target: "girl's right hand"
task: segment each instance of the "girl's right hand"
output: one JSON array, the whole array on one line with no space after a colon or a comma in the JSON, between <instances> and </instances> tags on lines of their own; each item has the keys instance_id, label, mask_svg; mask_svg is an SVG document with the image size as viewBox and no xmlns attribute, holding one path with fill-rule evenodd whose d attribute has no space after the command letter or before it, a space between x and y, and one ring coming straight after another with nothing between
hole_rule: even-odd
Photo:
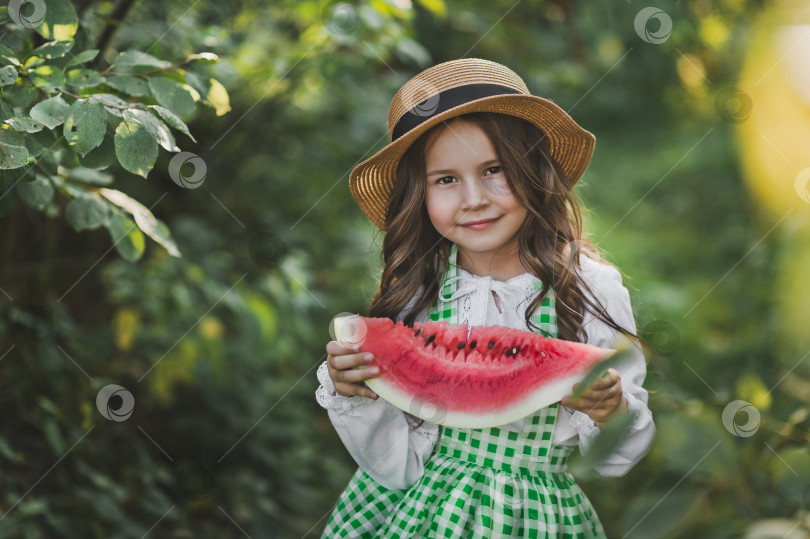
<instances>
[{"instance_id":1,"label":"girl's right hand","mask_svg":"<svg viewBox=\"0 0 810 539\"><path fill-rule=\"evenodd\" d=\"M369 353L358 352L360 345L356 345L351 349L336 341L330 341L326 346L328 372L338 394L344 396L363 396L374 399L379 398L362 381L379 376L379 368L373 364L373 356ZM367 355L371 359L366 359Z\"/></svg>"}]
</instances>

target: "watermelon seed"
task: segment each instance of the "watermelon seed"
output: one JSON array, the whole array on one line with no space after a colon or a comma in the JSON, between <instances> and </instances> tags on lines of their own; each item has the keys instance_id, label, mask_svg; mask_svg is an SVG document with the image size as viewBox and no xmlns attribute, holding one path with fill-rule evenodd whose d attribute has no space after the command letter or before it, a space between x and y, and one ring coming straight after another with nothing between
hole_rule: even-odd
<instances>
[{"instance_id":1,"label":"watermelon seed","mask_svg":"<svg viewBox=\"0 0 810 539\"><path fill-rule=\"evenodd\" d=\"M465 343L461 342L457 345L457 349L460 350L464 348L465 347Z\"/></svg>"},{"instance_id":2,"label":"watermelon seed","mask_svg":"<svg viewBox=\"0 0 810 539\"><path fill-rule=\"evenodd\" d=\"M435 337L435 335L432 335L426 340L426 344L430 344L434 341Z\"/></svg>"},{"instance_id":3,"label":"watermelon seed","mask_svg":"<svg viewBox=\"0 0 810 539\"><path fill-rule=\"evenodd\" d=\"M541 351L541 357L545 358L546 356L546 355L545 351Z\"/></svg>"},{"instance_id":4,"label":"watermelon seed","mask_svg":"<svg viewBox=\"0 0 810 539\"><path fill-rule=\"evenodd\" d=\"M510 378L513 379L514 379L515 374L513 373L511 373Z\"/></svg>"},{"instance_id":5,"label":"watermelon seed","mask_svg":"<svg viewBox=\"0 0 810 539\"><path fill-rule=\"evenodd\" d=\"M513 351L513 349L507 349L505 352L505 356L508 357L510 357L512 355Z\"/></svg>"},{"instance_id":6,"label":"watermelon seed","mask_svg":"<svg viewBox=\"0 0 810 539\"><path fill-rule=\"evenodd\" d=\"M488 349L491 350L495 345L495 340L491 340L488 345Z\"/></svg>"},{"instance_id":7,"label":"watermelon seed","mask_svg":"<svg viewBox=\"0 0 810 539\"><path fill-rule=\"evenodd\" d=\"M472 341L470 344L470 349L474 349L476 345L476 341Z\"/></svg>"},{"instance_id":8,"label":"watermelon seed","mask_svg":"<svg viewBox=\"0 0 810 539\"><path fill-rule=\"evenodd\" d=\"M415 336L419 336L422 332L424 328L420 328L415 334Z\"/></svg>"}]
</instances>

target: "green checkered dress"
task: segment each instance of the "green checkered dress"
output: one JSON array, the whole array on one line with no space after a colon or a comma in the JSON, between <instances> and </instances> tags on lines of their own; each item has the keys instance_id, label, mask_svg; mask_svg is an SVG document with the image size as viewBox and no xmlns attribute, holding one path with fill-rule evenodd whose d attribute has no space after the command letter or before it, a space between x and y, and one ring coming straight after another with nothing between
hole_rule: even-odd
<instances>
[{"instance_id":1,"label":"green checkered dress","mask_svg":"<svg viewBox=\"0 0 810 539\"><path fill-rule=\"evenodd\" d=\"M439 438L419 480L407 490L388 490L359 468L340 497L323 533L322 538L343 537L369 538L376 537L481 538L490 537L547 538L605 538L605 532L590 502L567 470L566 464L573 447L557 445L551 441L559 404L555 403L527 417L523 431L519 433L499 428L474 429L440 426ZM549 292L532 318L533 323L552 336L557 337L553 290ZM448 302L440 310L436 299L430 309L430 321L446 320L453 325L458 323L457 301ZM447 298L457 290L456 265L457 246L453 244L441 294ZM537 292L542 284L535 278L533 290Z\"/></svg>"}]
</instances>

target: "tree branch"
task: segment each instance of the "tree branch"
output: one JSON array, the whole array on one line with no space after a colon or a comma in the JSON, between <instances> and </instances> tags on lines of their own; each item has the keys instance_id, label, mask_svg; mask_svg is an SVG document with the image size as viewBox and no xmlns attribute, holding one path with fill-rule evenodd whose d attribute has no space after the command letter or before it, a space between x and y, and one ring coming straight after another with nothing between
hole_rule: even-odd
<instances>
[{"instance_id":1,"label":"tree branch","mask_svg":"<svg viewBox=\"0 0 810 539\"><path fill-rule=\"evenodd\" d=\"M97 67L104 56L105 50L109 45L115 32L124 20L137 0L121 0L112 13L96 44L95 48L100 51L93 63Z\"/></svg>"}]
</instances>

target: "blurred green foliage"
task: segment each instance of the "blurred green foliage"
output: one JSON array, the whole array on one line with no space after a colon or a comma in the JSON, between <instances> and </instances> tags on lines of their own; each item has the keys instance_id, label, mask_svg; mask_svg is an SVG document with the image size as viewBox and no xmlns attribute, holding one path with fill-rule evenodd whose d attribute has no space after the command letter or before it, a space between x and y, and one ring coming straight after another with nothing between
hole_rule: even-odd
<instances>
[{"instance_id":1,"label":"blurred green foliage","mask_svg":"<svg viewBox=\"0 0 810 539\"><path fill-rule=\"evenodd\" d=\"M773 223L763 222L741 181L731 122L718 108L715 96L735 83L750 25L763 8L758 1L690 1L661 7L673 21L672 34L660 45L644 41L633 27L639 8L625 3L385 1L346 3L283 0L257 3L49 0L46 20L34 30L20 25L4 10L0 74L5 144L27 148L29 159L17 168L4 168L0 223L0 370L3 404L0 436L0 537L317 537L355 466L314 397L330 319L340 312L366 312L380 272L379 236L350 197L348 171L387 142L386 117L391 97L404 82L428 65L463 56L498 60L522 75L533 93L551 98L598 138L593 161L578 185L588 204L587 230L626 274L640 330L654 345L646 384L659 433L651 453L623 478L578 475L611 537L767 537L806 530L810 505L809 368L800 351L807 343L776 342L773 321L783 316L773 298L774 260L790 246L778 232L757 243ZM103 100L104 139L92 127L71 144L58 125L37 130L35 107L58 96L70 107L100 92L122 99L134 123L161 122L182 133L182 126L151 112L164 105L189 126L174 148L160 126L132 147L136 153L166 141L165 151L109 160L90 166L82 161L115 138L123 120ZM133 215L156 216L163 245L136 239L113 254L112 214ZM105 420L96 404L98 392L113 383L133 393L135 409L126 421ZM192 190L173 181L172 157L180 147L204 162L205 179ZM121 84L111 72L121 52L145 51L154 65ZM748 407L723 425L723 410L736 399L752 404L760 419L746 432ZM66 70L59 43L71 40L85 67ZM9 178L24 167L35 169L27 187L9 195ZM127 194L125 207L102 195L101 187ZM173 91L185 84L196 91L189 100ZM40 151L42 135L59 150ZM219 86L196 87L200 80L218 80Z\"/></svg>"}]
</instances>

